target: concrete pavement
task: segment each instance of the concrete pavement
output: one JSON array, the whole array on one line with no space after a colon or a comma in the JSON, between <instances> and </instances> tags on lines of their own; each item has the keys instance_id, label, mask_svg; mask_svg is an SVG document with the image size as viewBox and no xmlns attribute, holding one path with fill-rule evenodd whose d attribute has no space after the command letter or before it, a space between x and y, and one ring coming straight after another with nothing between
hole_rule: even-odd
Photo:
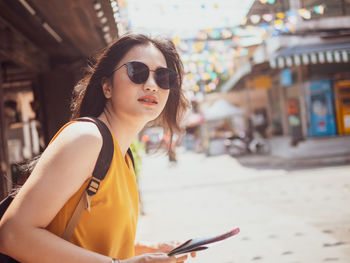
<instances>
[{"instance_id":1,"label":"concrete pavement","mask_svg":"<svg viewBox=\"0 0 350 263\"><path fill-rule=\"evenodd\" d=\"M247 155L239 157L238 160L242 165L260 167L272 167L292 169L296 167L309 167L322 166L337 165L350 164L350 135L342 136L310 138L303 141L299 142L297 146L293 147L290 144L291 138L288 136L277 136L269 138L268 140L271 151L269 155Z\"/></svg>"},{"instance_id":2,"label":"concrete pavement","mask_svg":"<svg viewBox=\"0 0 350 263\"><path fill-rule=\"evenodd\" d=\"M187 261L205 263L262 262L277 263L284 262L297 263L336 262L341 263L350 262L350 166L327 167L321 168L290 171L282 169L256 169L244 167L236 160L226 155L212 157L186 152L178 153L179 161L176 166L170 166L165 156L157 155L144 157L140 184L146 215L140 217L137 235L137 240L160 241L178 240L183 242L189 238L207 236L224 232L234 227L240 227L241 233L237 236L213 246L209 250L198 253L197 258Z\"/></svg>"}]
</instances>

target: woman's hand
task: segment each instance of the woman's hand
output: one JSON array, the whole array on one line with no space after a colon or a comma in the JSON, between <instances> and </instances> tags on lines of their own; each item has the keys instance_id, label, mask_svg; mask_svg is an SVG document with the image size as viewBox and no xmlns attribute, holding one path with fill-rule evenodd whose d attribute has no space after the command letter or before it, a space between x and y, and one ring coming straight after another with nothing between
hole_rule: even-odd
<instances>
[{"instance_id":1,"label":"woman's hand","mask_svg":"<svg viewBox=\"0 0 350 263\"><path fill-rule=\"evenodd\" d=\"M171 242L169 243L159 243L158 245L158 249L157 247L158 252L168 253L169 252L181 244L182 243L176 242L178 243ZM192 258L196 257L196 252L191 252L190 254Z\"/></svg>"},{"instance_id":2,"label":"woman's hand","mask_svg":"<svg viewBox=\"0 0 350 263\"><path fill-rule=\"evenodd\" d=\"M158 252L164 253L168 253L178 245L180 245L175 242L159 243L151 242L137 242L135 245L135 254L138 255L144 254L147 253L160 253Z\"/></svg>"},{"instance_id":3,"label":"woman's hand","mask_svg":"<svg viewBox=\"0 0 350 263\"><path fill-rule=\"evenodd\" d=\"M139 242L135 244L135 251L136 255L141 255L147 253L157 253L155 254L162 253L167 253L169 252L181 244L180 242L176 242L172 241L172 242L157 243L143 242ZM192 258L196 257L196 252L191 252L190 254Z\"/></svg>"},{"instance_id":4,"label":"woman's hand","mask_svg":"<svg viewBox=\"0 0 350 263\"><path fill-rule=\"evenodd\" d=\"M167 242L169 243L158 243L156 248L158 253L159 252L167 253L169 252L175 248L179 245L181 244L177 242L169 242L171 243Z\"/></svg>"},{"instance_id":5,"label":"woman's hand","mask_svg":"<svg viewBox=\"0 0 350 263\"><path fill-rule=\"evenodd\" d=\"M188 256L186 255L177 257L173 256L169 256L165 253L151 253L149 254L145 254L141 255L128 259L124 260L120 260L120 263L183 263L187 260Z\"/></svg>"}]
</instances>

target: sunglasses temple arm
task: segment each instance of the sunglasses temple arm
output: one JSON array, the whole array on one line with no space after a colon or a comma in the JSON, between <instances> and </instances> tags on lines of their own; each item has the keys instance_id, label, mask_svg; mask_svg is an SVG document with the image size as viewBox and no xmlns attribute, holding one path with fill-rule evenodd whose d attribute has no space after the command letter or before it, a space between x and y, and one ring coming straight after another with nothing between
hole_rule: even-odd
<instances>
[{"instance_id":1,"label":"sunglasses temple arm","mask_svg":"<svg viewBox=\"0 0 350 263\"><path fill-rule=\"evenodd\" d=\"M126 64L124 64L122 65L117 68L113 70L111 74L112 74L117 71L124 66L126 66Z\"/></svg>"}]
</instances>

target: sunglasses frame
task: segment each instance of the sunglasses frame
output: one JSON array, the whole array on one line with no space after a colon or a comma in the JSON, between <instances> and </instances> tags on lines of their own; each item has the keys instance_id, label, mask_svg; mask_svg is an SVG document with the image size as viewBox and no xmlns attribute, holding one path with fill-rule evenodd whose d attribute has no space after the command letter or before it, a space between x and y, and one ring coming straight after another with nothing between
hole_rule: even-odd
<instances>
[{"instance_id":1,"label":"sunglasses frame","mask_svg":"<svg viewBox=\"0 0 350 263\"><path fill-rule=\"evenodd\" d=\"M173 70L169 68L165 67L159 67L155 70L151 70L145 63L138 61L130 61L123 64L113 71L112 74L120 69L124 66L128 67L127 68L127 74L129 78L133 83L138 84L143 84L148 80L150 73L150 72L154 72L155 74L154 78L159 88L166 90L172 90L175 85L177 78L177 73ZM146 79L140 82L136 80L132 72L133 67L132 65L133 63L137 63L142 65L148 70ZM165 87L161 84L159 84L159 78L160 76L157 77L157 71L158 73L160 69L161 71L166 70L169 74L169 83L168 87ZM171 76L173 76L175 80L171 81L170 80Z\"/></svg>"}]
</instances>

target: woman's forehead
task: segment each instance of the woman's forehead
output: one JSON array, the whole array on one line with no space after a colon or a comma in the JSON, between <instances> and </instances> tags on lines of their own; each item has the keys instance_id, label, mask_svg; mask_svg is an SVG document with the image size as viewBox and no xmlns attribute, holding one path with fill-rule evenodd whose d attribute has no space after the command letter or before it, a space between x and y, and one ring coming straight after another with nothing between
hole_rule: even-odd
<instances>
[{"instance_id":1,"label":"woman's forehead","mask_svg":"<svg viewBox=\"0 0 350 263\"><path fill-rule=\"evenodd\" d=\"M166 67L167 65L166 60L164 56L160 50L158 48L151 44L147 44L145 45L137 45L130 49L126 54L122 60L120 64L123 64L130 61L138 61L142 62L146 64L150 67Z\"/></svg>"}]
</instances>

